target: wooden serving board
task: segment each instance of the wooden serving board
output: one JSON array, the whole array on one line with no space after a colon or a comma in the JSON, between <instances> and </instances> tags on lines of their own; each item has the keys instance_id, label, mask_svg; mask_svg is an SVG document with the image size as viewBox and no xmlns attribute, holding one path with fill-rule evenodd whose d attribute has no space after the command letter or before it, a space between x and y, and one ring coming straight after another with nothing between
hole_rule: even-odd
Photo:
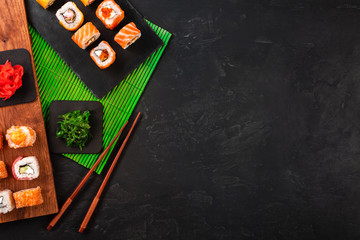
<instances>
[{"instance_id":1,"label":"wooden serving board","mask_svg":"<svg viewBox=\"0 0 360 240\"><path fill-rule=\"evenodd\" d=\"M9 175L7 179L0 179L0 189L4 189L8 188L14 192L19 190L41 186L44 203L38 206L19 209L15 209L11 212L6 214L0 214L0 223L51 214L58 212L58 208L52 169L41 105L36 77L34 74L37 95L35 101L28 103L18 105L2 107L0 109L0 126L3 136L5 131L13 125L23 125L32 127L37 132L37 139L33 147L17 149L10 149L4 140L4 147L0 152L0 160L5 161ZM33 71L35 73L32 51L24 0L0 0L0 51L22 48L26 49L30 52ZM13 178L11 172L11 166L14 160L17 156L37 156L40 167L40 177L31 181L18 181Z\"/></svg>"}]
</instances>

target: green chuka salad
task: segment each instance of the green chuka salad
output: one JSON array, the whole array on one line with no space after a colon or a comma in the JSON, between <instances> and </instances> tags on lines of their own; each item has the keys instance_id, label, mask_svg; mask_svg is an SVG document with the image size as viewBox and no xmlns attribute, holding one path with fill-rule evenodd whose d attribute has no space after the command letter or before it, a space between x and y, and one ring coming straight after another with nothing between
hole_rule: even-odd
<instances>
[{"instance_id":1,"label":"green chuka salad","mask_svg":"<svg viewBox=\"0 0 360 240\"><path fill-rule=\"evenodd\" d=\"M70 112L57 117L62 120L58 122L61 125L57 128L56 137L59 138L64 138L66 142L67 146L79 147L81 151L86 144L88 140L91 136L90 129L91 127L89 123L90 111L86 110L86 111L75 110L77 111Z\"/></svg>"}]
</instances>

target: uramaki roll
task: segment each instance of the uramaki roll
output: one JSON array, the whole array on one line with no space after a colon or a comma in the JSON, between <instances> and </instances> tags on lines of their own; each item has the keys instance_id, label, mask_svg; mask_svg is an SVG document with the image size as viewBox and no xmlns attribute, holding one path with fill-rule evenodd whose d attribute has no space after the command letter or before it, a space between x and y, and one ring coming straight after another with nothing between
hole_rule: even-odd
<instances>
[{"instance_id":1,"label":"uramaki roll","mask_svg":"<svg viewBox=\"0 0 360 240\"><path fill-rule=\"evenodd\" d=\"M36 139L36 133L31 127L23 126L12 126L12 127L8 129L6 135L6 139L10 148L19 148L31 146L35 143Z\"/></svg>"},{"instance_id":2,"label":"uramaki roll","mask_svg":"<svg viewBox=\"0 0 360 240\"><path fill-rule=\"evenodd\" d=\"M115 28L124 18L124 12L116 2L112 0L104 0L98 7L96 11L96 16L102 21L106 28L110 29L111 30Z\"/></svg>"},{"instance_id":3,"label":"uramaki roll","mask_svg":"<svg viewBox=\"0 0 360 240\"><path fill-rule=\"evenodd\" d=\"M8 175L5 163L4 161L0 161L0 179L7 178L8 176Z\"/></svg>"},{"instance_id":4,"label":"uramaki roll","mask_svg":"<svg viewBox=\"0 0 360 240\"><path fill-rule=\"evenodd\" d=\"M98 46L91 50L90 55L92 59L100 69L104 69L108 67L115 61L116 57L116 53L106 41L101 41Z\"/></svg>"},{"instance_id":5,"label":"uramaki roll","mask_svg":"<svg viewBox=\"0 0 360 240\"><path fill-rule=\"evenodd\" d=\"M70 31L74 31L78 29L81 25L83 23L84 19L83 13L79 10L74 2L67 2L56 12L56 16L58 19L60 24L66 29Z\"/></svg>"},{"instance_id":6,"label":"uramaki roll","mask_svg":"<svg viewBox=\"0 0 360 240\"><path fill-rule=\"evenodd\" d=\"M13 194L11 190L7 189L0 191L0 212L1 214L5 214L11 211L15 208L15 203L13 198Z\"/></svg>"},{"instance_id":7,"label":"uramaki roll","mask_svg":"<svg viewBox=\"0 0 360 240\"><path fill-rule=\"evenodd\" d=\"M84 5L87 6L94 2L96 0L81 0Z\"/></svg>"},{"instance_id":8,"label":"uramaki roll","mask_svg":"<svg viewBox=\"0 0 360 240\"><path fill-rule=\"evenodd\" d=\"M38 188L32 188L23 190L13 193L13 195L15 202L16 208L30 207L33 206L39 205L43 203L43 200L40 187L36 187Z\"/></svg>"},{"instance_id":9,"label":"uramaki roll","mask_svg":"<svg viewBox=\"0 0 360 240\"><path fill-rule=\"evenodd\" d=\"M122 28L115 36L114 40L124 49L125 49L135 42L137 39L141 37L141 32L136 26L133 22L131 22Z\"/></svg>"},{"instance_id":10,"label":"uramaki roll","mask_svg":"<svg viewBox=\"0 0 360 240\"><path fill-rule=\"evenodd\" d=\"M72 39L80 48L84 49L90 45L99 38L100 34L99 30L90 22L88 22L76 31L72 37Z\"/></svg>"},{"instance_id":11,"label":"uramaki roll","mask_svg":"<svg viewBox=\"0 0 360 240\"><path fill-rule=\"evenodd\" d=\"M46 9L50 6L56 1L54 0L35 0L45 9Z\"/></svg>"}]
</instances>

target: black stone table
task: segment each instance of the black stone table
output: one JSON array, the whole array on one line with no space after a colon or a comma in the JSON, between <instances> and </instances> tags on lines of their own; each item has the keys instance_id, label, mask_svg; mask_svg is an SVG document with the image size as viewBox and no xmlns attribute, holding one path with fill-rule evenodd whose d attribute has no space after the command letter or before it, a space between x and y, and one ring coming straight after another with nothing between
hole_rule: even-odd
<instances>
[{"instance_id":1,"label":"black stone table","mask_svg":"<svg viewBox=\"0 0 360 240\"><path fill-rule=\"evenodd\" d=\"M49 232L45 228L53 216L47 216L0 225L1 239L19 239L29 233L32 239L49 239L212 240L254 239L259 240L305 240L360 239L360 5L360 1L352 0L191 0L156 0L148 1L132 0L133 4L150 20L173 33L173 37L135 110L145 113L110 181L86 232L80 235L77 231L91 201L105 174L93 177L55 228ZM52 155L58 201L61 206L87 170L74 162L58 155Z\"/></svg>"}]
</instances>

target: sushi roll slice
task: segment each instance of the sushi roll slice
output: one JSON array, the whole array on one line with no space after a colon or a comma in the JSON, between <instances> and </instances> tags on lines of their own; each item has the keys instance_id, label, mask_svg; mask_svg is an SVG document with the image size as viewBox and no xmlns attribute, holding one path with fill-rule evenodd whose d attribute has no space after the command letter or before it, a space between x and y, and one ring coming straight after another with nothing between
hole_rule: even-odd
<instances>
[{"instance_id":1,"label":"sushi roll slice","mask_svg":"<svg viewBox=\"0 0 360 240\"><path fill-rule=\"evenodd\" d=\"M98 7L96 11L96 16L102 21L106 28L112 30L123 20L124 16L124 12L116 2L112 0L104 0Z\"/></svg>"},{"instance_id":2,"label":"sushi roll slice","mask_svg":"<svg viewBox=\"0 0 360 240\"><path fill-rule=\"evenodd\" d=\"M35 0L45 9L46 9L50 6L56 1L54 0Z\"/></svg>"},{"instance_id":3,"label":"sushi roll slice","mask_svg":"<svg viewBox=\"0 0 360 240\"><path fill-rule=\"evenodd\" d=\"M20 156L13 162L12 169L12 173L15 179L20 180L31 180L35 179L39 176L40 172L40 170L37 158L35 156L31 156L23 158L24 157Z\"/></svg>"},{"instance_id":4,"label":"sushi roll slice","mask_svg":"<svg viewBox=\"0 0 360 240\"><path fill-rule=\"evenodd\" d=\"M70 31L74 31L78 29L82 24L84 20L84 18L83 13L79 10L74 2L67 2L56 12L56 16L58 19L60 24L66 29Z\"/></svg>"},{"instance_id":5,"label":"sushi roll slice","mask_svg":"<svg viewBox=\"0 0 360 240\"><path fill-rule=\"evenodd\" d=\"M13 193L13 195L15 202L16 208L30 207L33 206L39 205L43 203L43 200L41 192L41 188L39 186L35 188L26 189Z\"/></svg>"},{"instance_id":6,"label":"sushi roll slice","mask_svg":"<svg viewBox=\"0 0 360 240\"><path fill-rule=\"evenodd\" d=\"M1 130L0 133L0 151L3 147L3 135Z\"/></svg>"},{"instance_id":7,"label":"sushi roll slice","mask_svg":"<svg viewBox=\"0 0 360 240\"><path fill-rule=\"evenodd\" d=\"M87 6L88 6L96 0L81 0L84 5Z\"/></svg>"},{"instance_id":8,"label":"sushi roll slice","mask_svg":"<svg viewBox=\"0 0 360 240\"><path fill-rule=\"evenodd\" d=\"M100 34L99 30L90 22L88 22L75 32L73 36L72 35L72 39L80 48L84 49L90 45L99 38Z\"/></svg>"},{"instance_id":9,"label":"sushi roll slice","mask_svg":"<svg viewBox=\"0 0 360 240\"><path fill-rule=\"evenodd\" d=\"M115 61L116 57L116 53L106 41L101 41L98 46L91 50L90 55L92 59L100 69L104 69L108 67Z\"/></svg>"},{"instance_id":10,"label":"sushi roll slice","mask_svg":"<svg viewBox=\"0 0 360 240\"><path fill-rule=\"evenodd\" d=\"M0 191L0 212L1 214L5 214L12 211L15 207L15 204L12 191L8 189L7 189Z\"/></svg>"},{"instance_id":11,"label":"sushi roll slice","mask_svg":"<svg viewBox=\"0 0 360 240\"><path fill-rule=\"evenodd\" d=\"M138 39L141 37L141 32L136 26L133 22L131 22L122 28L115 36L114 40L124 49L125 49L128 47Z\"/></svg>"},{"instance_id":12,"label":"sushi roll slice","mask_svg":"<svg viewBox=\"0 0 360 240\"><path fill-rule=\"evenodd\" d=\"M0 179L7 178L8 176L7 169L6 171L6 166L4 162L5 161L0 161Z\"/></svg>"},{"instance_id":13,"label":"sushi roll slice","mask_svg":"<svg viewBox=\"0 0 360 240\"><path fill-rule=\"evenodd\" d=\"M36 140L36 133L31 127L23 126L12 126L12 127L8 129L6 135L6 139L10 148L19 148L33 146Z\"/></svg>"}]
</instances>

